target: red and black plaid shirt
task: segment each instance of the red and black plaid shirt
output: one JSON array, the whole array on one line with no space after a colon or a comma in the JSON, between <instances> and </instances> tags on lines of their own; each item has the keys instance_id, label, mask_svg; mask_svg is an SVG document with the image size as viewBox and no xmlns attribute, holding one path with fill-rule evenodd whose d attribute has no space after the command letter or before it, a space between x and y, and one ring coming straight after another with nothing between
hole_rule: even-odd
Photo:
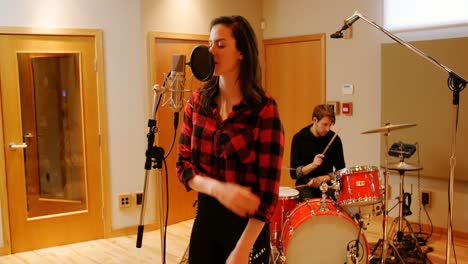
<instances>
[{"instance_id":1,"label":"red and black plaid shirt","mask_svg":"<svg viewBox=\"0 0 468 264\"><path fill-rule=\"evenodd\" d=\"M239 104L233 107L233 111L223 122L214 103L207 115L201 109L200 93L198 91L193 94L185 108L185 116L180 138L177 165L177 175L180 181L190 190L187 183L195 175L210 177L221 181L234 183L250 187L252 191L260 197L261 201L258 212L252 217L270 223L278 198L279 186L284 146L284 133L276 103L268 94L261 108L253 109L244 100Z\"/></svg>"}]
</instances>

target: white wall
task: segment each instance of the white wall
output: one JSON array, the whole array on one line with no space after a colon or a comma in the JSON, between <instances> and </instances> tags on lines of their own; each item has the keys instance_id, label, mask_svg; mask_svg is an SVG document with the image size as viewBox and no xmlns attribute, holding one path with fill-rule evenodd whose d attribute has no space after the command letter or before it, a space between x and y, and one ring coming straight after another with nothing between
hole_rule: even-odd
<instances>
[{"instance_id":1,"label":"white wall","mask_svg":"<svg viewBox=\"0 0 468 264\"><path fill-rule=\"evenodd\" d=\"M0 1L0 26L62 28L94 28L103 30L106 95L109 138L110 191L111 196L112 228L138 224L138 218L136 212L130 214L118 209L116 194L122 192L134 192L141 189L143 184L145 136L143 126L145 122L143 98L141 94L142 82L140 77L142 72L140 26L140 2L124 0L82 0L78 1L70 0L45 0L41 1L27 0L19 0L15 1Z\"/></svg>"},{"instance_id":2,"label":"white wall","mask_svg":"<svg viewBox=\"0 0 468 264\"><path fill-rule=\"evenodd\" d=\"M380 157L383 153L380 148L380 134L374 134L362 135L361 132L382 126L387 120L381 121L381 43L392 41L385 34L364 21L358 20L353 26L353 38L348 40L340 40L327 38L326 42L326 67L327 101L352 101L354 105L353 117L338 116L335 127L340 129L340 135L344 143L345 159L348 166L370 164L368 165L380 166ZM266 24L266 28L263 33L264 39L300 35L313 34L325 32L327 36L341 28L343 21L357 11L364 15L379 25L383 25L383 1L369 0L342 1L338 0L322 1L318 0L264 0L263 5L263 14ZM432 208L427 208L434 226L447 227L448 205L448 175L446 180L422 179L412 176L405 176L404 188L407 193L413 190L412 215L408 219L415 222L419 222L419 201L418 186L423 190L433 191L433 203ZM461 208L468 200L467 188L468 183L456 181L454 191L454 230L468 232L468 226L464 225L468 218L468 213ZM397 34L400 38L409 40L420 40L435 39L443 37L455 37L468 36L468 30L464 26L444 29L407 32ZM399 195L399 176L392 174L389 178L393 199ZM355 87L354 96L342 95L340 88L343 83L352 83ZM421 214L421 223L430 223L423 210ZM398 209L390 211L390 216L397 217ZM392 199L389 203L391 207L396 201ZM391 120L396 125L400 120ZM464 122L467 118L461 118L459 122ZM461 94L461 104L463 99L465 95ZM450 158L447 154L447 163Z\"/></svg>"}]
</instances>

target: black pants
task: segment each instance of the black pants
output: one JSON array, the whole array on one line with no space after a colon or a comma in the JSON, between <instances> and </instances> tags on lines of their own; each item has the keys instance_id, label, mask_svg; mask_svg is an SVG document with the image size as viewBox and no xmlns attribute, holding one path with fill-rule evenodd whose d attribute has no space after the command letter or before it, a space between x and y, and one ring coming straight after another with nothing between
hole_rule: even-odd
<instances>
[{"instance_id":1,"label":"black pants","mask_svg":"<svg viewBox=\"0 0 468 264\"><path fill-rule=\"evenodd\" d=\"M190 241L189 254L189 264L224 264L239 239L247 224L248 219L239 217L227 209L215 199L203 194L198 194L198 206L197 213L192 230ZM257 264L268 264L270 252L269 227L267 223L262 230L254 245L250 255L250 263Z\"/></svg>"}]
</instances>

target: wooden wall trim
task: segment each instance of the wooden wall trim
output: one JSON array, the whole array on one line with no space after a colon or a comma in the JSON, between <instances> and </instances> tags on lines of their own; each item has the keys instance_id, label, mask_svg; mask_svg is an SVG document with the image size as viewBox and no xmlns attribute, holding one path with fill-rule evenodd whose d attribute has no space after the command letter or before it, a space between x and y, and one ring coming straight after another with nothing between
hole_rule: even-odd
<instances>
[{"instance_id":1,"label":"wooden wall trim","mask_svg":"<svg viewBox=\"0 0 468 264\"><path fill-rule=\"evenodd\" d=\"M267 39L263 41L264 45L269 45L285 43L290 43L308 41L318 40L322 42L325 42L325 33L319 33L321 34L306 35L300 36L296 36L279 38Z\"/></svg>"}]
</instances>

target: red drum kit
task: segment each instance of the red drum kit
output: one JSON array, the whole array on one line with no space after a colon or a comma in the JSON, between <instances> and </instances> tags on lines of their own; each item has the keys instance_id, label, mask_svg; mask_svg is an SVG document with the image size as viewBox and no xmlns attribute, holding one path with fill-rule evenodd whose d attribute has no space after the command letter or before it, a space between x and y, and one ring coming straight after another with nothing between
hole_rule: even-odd
<instances>
[{"instance_id":1,"label":"red drum kit","mask_svg":"<svg viewBox=\"0 0 468 264\"><path fill-rule=\"evenodd\" d=\"M299 197L299 191L295 189L287 187L280 187L279 193L278 204L275 211L274 215L270 224L271 244L277 247L281 246L280 245L280 239L282 236L282 230L285 223L286 217L293 209L297 206Z\"/></svg>"},{"instance_id":2,"label":"red drum kit","mask_svg":"<svg viewBox=\"0 0 468 264\"><path fill-rule=\"evenodd\" d=\"M376 249L382 243L386 251L388 245L386 223L388 210L384 207L387 203L385 192L388 186L387 171L392 169L400 171L401 179L404 170L420 170L419 166L407 164L403 162L388 165L386 160L384 177L385 181L384 185L380 186L379 168L374 166L356 166L342 169L334 173L331 178L331 186L324 182L320 187L323 198L307 199L299 204L299 191L289 187L280 187L278 204L270 225L272 253L270 263L304 264L309 263L334 264L343 263L375 263L376 258L371 262L375 249L371 252L366 236L363 232L364 219L384 213L384 233L383 237L376 246ZM414 126L416 124L404 124L400 125L390 125L374 130L364 132L362 134L384 132L386 137L391 130ZM328 190L335 190L335 197L328 197ZM381 261L385 263L385 256L383 251ZM370 210L366 217L361 213ZM399 191L402 192L402 184ZM304 186L295 186L299 188Z\"/></svg>"}]
</instances>

